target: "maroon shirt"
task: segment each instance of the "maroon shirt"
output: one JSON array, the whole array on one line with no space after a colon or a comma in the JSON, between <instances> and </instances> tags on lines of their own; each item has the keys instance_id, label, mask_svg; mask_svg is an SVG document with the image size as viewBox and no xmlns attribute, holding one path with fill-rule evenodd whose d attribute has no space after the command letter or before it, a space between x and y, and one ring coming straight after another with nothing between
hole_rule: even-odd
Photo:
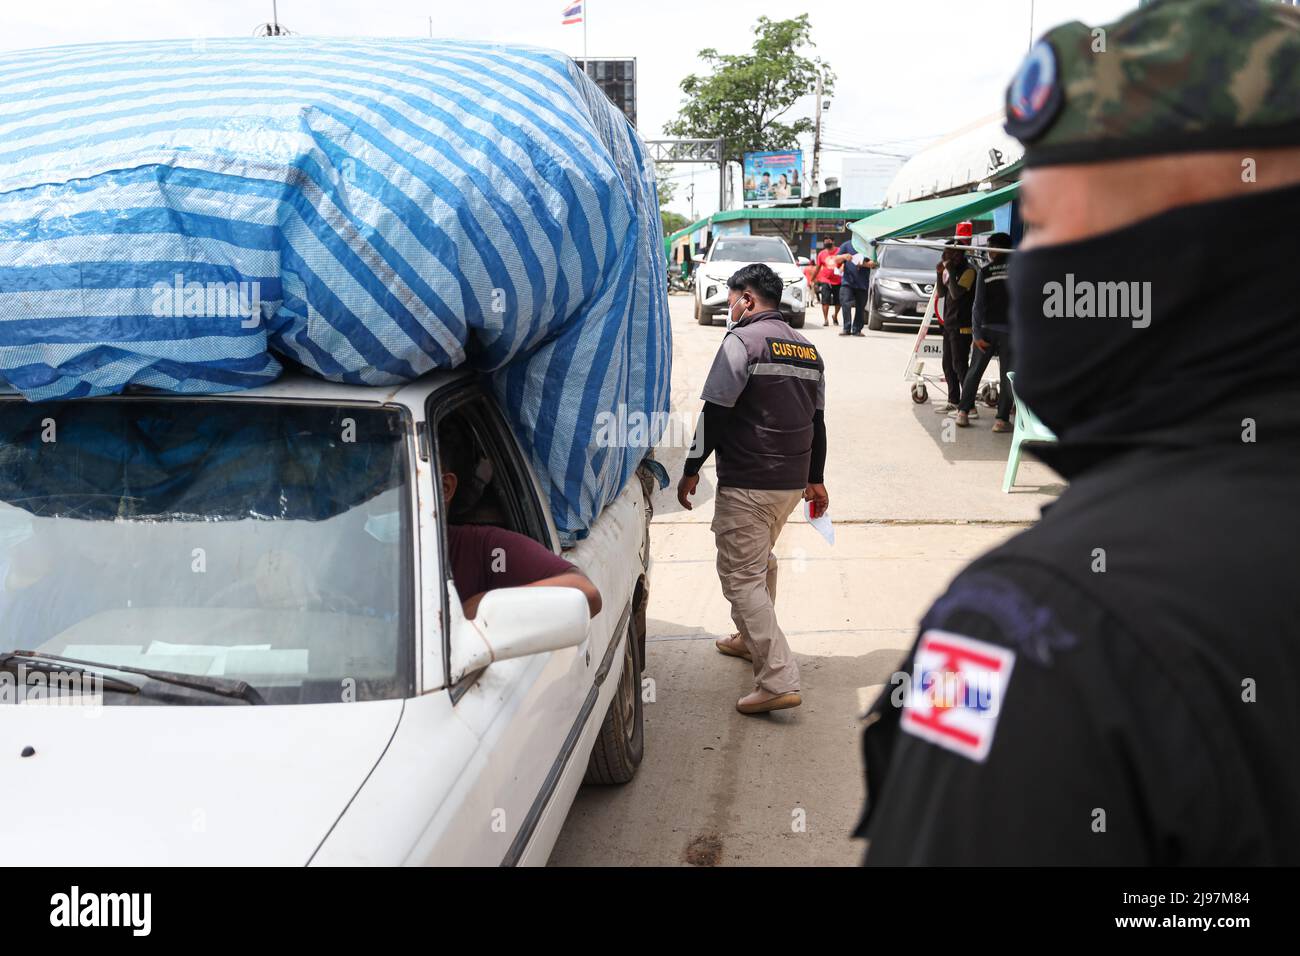
<instances>
[{"instance_id":1,"label":"maroon shirt","mask_svg":"<svg viewBox=\"0 0 1300 956\"><path fill-rule=\"evenodd\" d=\"M491 525L451 525L449 529L449 551L454 583L461 601L488 590L528 585L540 580L576 571L576 567L558 556L531 538Z\"/></svg>"}]
</instances>

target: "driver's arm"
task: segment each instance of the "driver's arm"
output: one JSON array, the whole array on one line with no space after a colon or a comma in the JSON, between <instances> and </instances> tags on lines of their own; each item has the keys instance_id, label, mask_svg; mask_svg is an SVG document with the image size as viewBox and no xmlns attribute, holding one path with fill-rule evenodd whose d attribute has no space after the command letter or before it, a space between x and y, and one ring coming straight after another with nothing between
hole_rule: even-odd
<instances>
[{"instance_id":1,"label":"driver's arm","mask_svg":"<svg viewBox=\"0 0 1300 956\"><path fill-rule=\"evenodd\" d=\"M473 618L484 595L492 590L514 587L572 587L582 592L587 599L590 615L594 617L602 608L601 594L587 576L572 564L529 537L497 527L481 526L471 540L477 551L471 558L477 572L474 583L458 581L458 590L462 585L476 590L461 603L467 618Z\"/></svg>"},{"instance_id":2,"label":"driver's arm","mask_svg":"<svg viewBox=\"0 0 1300 956\"><path fill-rule=\"evenodd\" d=\"M525 587L570 587L582 591L588 602L590 616L594 617L602 609L602 599L599 591L587 576L576 570L570 572L539 580L523 585L515 585ZM461 602L466 617L472 619L476 616L479 603L489 591L482 591Z\"/></svg>"}]
</instances>

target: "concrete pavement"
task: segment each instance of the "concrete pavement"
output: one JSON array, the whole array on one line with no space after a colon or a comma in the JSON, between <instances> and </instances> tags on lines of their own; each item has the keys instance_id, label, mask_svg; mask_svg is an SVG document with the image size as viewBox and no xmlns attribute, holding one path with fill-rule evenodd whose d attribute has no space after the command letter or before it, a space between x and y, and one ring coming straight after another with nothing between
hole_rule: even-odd
<instances>
[{"instance_id":1,"label":"concrete pavement","mask_svg":"<svg viewBox=\"0 0 1300 956\"><path fill-rule=\"evenodd\" d=\"M715 574L712 534L713 465L706 465L692 511L681 510L672 487L657 495L648 643L645 759L630 785L582 789L550 861L555 865L834 865L858 863L862 846L848 837L863 803L864 783L860 753L860 713L902 661L921 615L963 565L1033 521L1062 486L1053 472L1036 462L1025 462L1012 495L1000 493L1009 436L991 434L992 411L985 408L972 429L946 427L931 405L913 405L901 376L913 343L911 334L884 332L840 339L837 327L822 327L820 313L809 313L805 334L821 350L827 364L828 485L837 540L831 547L796 513L779 540L778 612L802 671L804 706L763 717L745 717L734 710L735 701L753 686L748 663L716 653L712 640L734 629ZM673 296L673 403L683 440L658 455L676 482L699 404L698 393L724 331L695 324L689 296Z\"/></svg>"}]
</instances>

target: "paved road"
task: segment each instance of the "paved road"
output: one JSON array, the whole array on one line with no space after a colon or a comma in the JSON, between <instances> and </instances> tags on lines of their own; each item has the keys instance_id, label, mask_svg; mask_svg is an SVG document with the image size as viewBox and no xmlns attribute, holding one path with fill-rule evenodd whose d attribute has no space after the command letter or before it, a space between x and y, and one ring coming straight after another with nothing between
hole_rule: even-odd
<instances>
[{"instance_id":1,"label":"paved road","mask_svg":"<svg viewBox=\"0 0 1300 956\"><path fill-rule=\"evenodd\" d=\"M712 639L733 630L715 573L711 532L714 468L706 465L693 511L680 510L671 488L656 501L647 668L655 700L646 706L646 757L634 781L625 786L581 791L551 859L553 865L846 865L859 861L862 847L849 838L863 799L859 715L902 660L923 611L965 563L1030 523L1062 487L1054 473L1034 461L1024 464L1012 495L1000 493L1008 436L991 434L989 410L969 431L946 427L931 405L914 406L902 378L913 336L889 331L842 339L810 314L805 334L824 352L828 374L827 417L830 450L827 478L837 542L830 547L796 514L779 541L778 612L802 668L804 705L760 718L740 716L733 705L752 685L748 663L717 654ZM691 318L689 297L673 296L674 337L673 404L682 444L689 444L699 391L724 329L699 327ZM686 448L670 446L659 454L676 481Z\"/></svg>"}]
</instances>

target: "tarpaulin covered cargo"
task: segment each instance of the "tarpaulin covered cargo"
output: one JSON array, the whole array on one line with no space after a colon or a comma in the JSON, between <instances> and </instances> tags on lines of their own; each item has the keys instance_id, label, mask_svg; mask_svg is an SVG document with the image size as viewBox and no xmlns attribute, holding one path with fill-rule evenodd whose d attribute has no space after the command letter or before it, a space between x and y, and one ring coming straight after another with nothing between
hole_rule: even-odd
<instances>
[{"instance_id":1,"label":"tarpaulin covered cargo","mask_svg":"<svg viewBox=\"0 0 1300 956\"><path fill-rule=\"evenodd\" d=\"M658 435L668 408L670 341L661 232L652 165L626 119L566 55L532 48L424 40L322 40L282 37L79 46L0 55L0 379L33 400L110 394L133 384L186 393L226 391L265 384L289 361L334 381L383 385L469 362L491 373L497 396L549 489L555 520L567 537L577 536L618 493ZM612 430L622 441L596 442L602 420L644 414L649 428Z\"/></svg>"}]
</instances>

